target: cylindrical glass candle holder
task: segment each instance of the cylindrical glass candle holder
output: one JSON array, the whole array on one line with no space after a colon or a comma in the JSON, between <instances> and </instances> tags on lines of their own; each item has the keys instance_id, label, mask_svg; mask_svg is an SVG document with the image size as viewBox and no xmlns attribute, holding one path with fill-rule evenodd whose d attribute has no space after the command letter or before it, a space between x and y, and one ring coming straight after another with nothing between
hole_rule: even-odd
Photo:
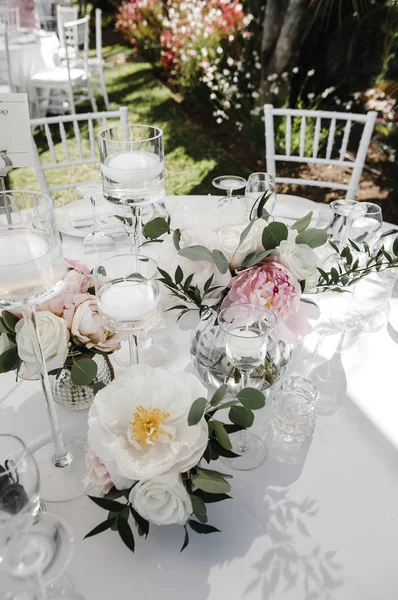
<instances>
[{"instance_id":1,"label":"cylindrical glass candle holder","mask_svg":"<svg viewBox=\"0 0 398 600\"><path fill-rule=\"evenodd\" d=\"M309 379L299 376L290 376L275 385L272 394L273 403L272 410L272 428L276 437L286 442L300 444L304 442L307 438L311 436L314 430L319 399L319 392Z\"/></svg>"}]
</instances>

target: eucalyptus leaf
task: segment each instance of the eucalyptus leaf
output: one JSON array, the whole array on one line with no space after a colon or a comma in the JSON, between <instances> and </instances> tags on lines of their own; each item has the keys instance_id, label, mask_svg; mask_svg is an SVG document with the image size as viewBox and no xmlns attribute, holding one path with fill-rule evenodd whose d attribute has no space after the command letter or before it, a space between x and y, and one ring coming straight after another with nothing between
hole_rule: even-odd
<instances>
[{"instance_id":1,"label":"eucalyptus leaf","mask_svg":"<svg viewBox=\"0 0 398 600\"><path fill-rule=\"evenodd\" d=\"M239 243L239 247L241 246L247 237L253 226L255 222L255 220L251 221L249 223L242 232L240 236Z\"/></svg>"},{"instance_id":2,"label":"eucalyptus leaf","mask_svg":"<svg viewBox=\"0 0 398 600\"><path fill-rule=\"evenodd\" d=\"M313 213L311 210L308 214L294 222L294 223L291 227L291 228L296 230L300 233L306 229L309 225L312 219Z\"/></svg>"},{"instance_id":3,"label":"eucalyptus leaf","mask_svg":"<svg viewBox=\"0 0 398 600\"><path fill-rule=\"evenodd\" d=\"M393 247L392 248L394 255L398 257L398 237L396 237L393 243Z\"/></svg>"},{"instance_id":4,"label":"eucalyptus leaf","mask_svg":"<svg viewBox=\"0 0 398 600\"><path fill-rule=\"evenodd\" d=\"M239 456L239 454L237 454L230 450L228 450L222 447L219 443L216 438L211 438L210 441L209 441L212 453L217 454L217 459L220 455L221 456L228 458L235 458Z\"/></svg>"},{"instance_id":5,"label":"eucalyptus leaf","mask_svg":"<svg viewBox=\"0 0 398 600\"><path fill-rule=\"evenodd\" d=\"M295 241L298 244L305 244L311 247L311 248L315 248L323 245L328 241L328 236L325 230L316 229L310 228L298 234Z\"/></svg>"},{"instance_id":6,"label":"eucalyptus leaf","mask_svg":"<svg viewBox=\"0 0 398 600\"><path fill-rule=\"evenodd\" d=\"M18 358L17 346L9 349L2 353L0 357L0 373L8 372L16 369L18 365L19 356Z\"/></svg>"},{"instance_id":7,"label":"eucalyptus leaf","mask_svg":"<svg viewBox=\"0 0 398 600\"><path fill-rule=\"evenodd\" d=\"M89 385L93 382L97 375L98 367L94 360L89 358L85 358L75 362L72 367L71 372L71 379L74 384L79 385Z\"/></svg>"},{"instance_id":8,"label":"eucalyptus leaf","mask_svg":"<svg viewBox=\"0 0 398 600\"><path fill-rule=\"evenodd\" d=\"M224 274L228 272L229 268L229 262L228 260L222 252L216 249L215 248L212 253L214 260L214 262L216 265L221 274Z\"/></svg>"},{"instance_id":9,"label":"eucalyptus leaf","mask_svg":"<svg viewBox=\"0 0 398 600\"><path fill-rule=\"evenodd\" d=\"M223 384L215 391L210 401L210 405L214 406L220 403L224 398L228 390L228 384Z\"/></svg>"},{"instance_id":10,"label":"eucalyptus leaf","mask_svg":"<svg viewBox=\"0 0 398 600\"><path fill-rule=\"evenodd\" d=\"M232 479L232 475L213 470L214 469L205 469L201 467L198 467L197 470L199 472L203 475L212 479L219 479L217 480L226 479Z\"/></svg>"},{"instance_id":11,"label":"eucalyptus leaf","mask_svg":"<svg viewBox=\"0 0 398 600\"><path fill-rule=\"evenodd\" d=\"M193 261L204 261L212 263L216 263L214 257L211 251L206 248L206 247L198 245L194 245L186 248L184 248L179 251L179 255L189 259Z\"/></svg>"},{"instance_id":12,"label":"eucalyptus leaf","mask_svg":"<svg viewBox=\"0 0 398 600\"><path fill-rule=\"evenodd\" d=\"M180 229L176 229L173 234L173 242L176 249L178 252L180 249L180 245L181 233Z\"/></svg>"},{"instance_id":13,"label":"eucalyptus leaf","mask_svg":"<svg viewBox=\"0 0 398 600\"><path fill-rule=\"evenodd\" d=\"M9 330L6 326L2 318L0 316L0 334L4 333L6 334L11 332Z\"/></svg>"},{"instance_id":14,"label":"eucalyptus leaf","mask_svg":"<svg viewBox=\"0 0 398 600\"><path fill-rule=\"evenodd\" d=\"M213 430L216 437L221 446L227 450L231 450L232 446L231 442L222 422L213 419L212 422Z\"/></svg>"},{"instance_id":15,"label":"eucalyptus leaf","mask_svg":"<svg viewBox=\"0 0 398 600\"><path fill-rule=\"evenodd\" d=\"M229 413L229 417L232 423L239 425L247 429L251 427L254 421L254 415L252 411L247 409L243 406L235 406L230 409Z\"/></svg>"},{"instance_id":16,"label":"eucalyptus leaf","mask_svg":"<svg viewBox=\"0 0 398 600\"><path fill-rule=\"evenodd\" d=\"M93 390L94 395L96 395L99 391L105 387L106 387L106 385L105 383L101 381L98 381L94 383Z\"/></svg>"},{"instance_id":17,"label":"eucalyptus leaf","mask_svg":"<svg viewBox=\"0 0 398 600\"><path fill-rule=\"evenodd\" d=\"M197 424L202 418L206 409L208 403L206 398L200 397L194 401L190 409L188 417L188 425L193 426Z\"/></svg>"},{"instance_id":18,"label":"eucalyptus leaf","mask_svg":"<svg viewBox=\"0 0 398 600\"><path fill-rule=\"evenodd\" d=\"M152 239L156 239L164 234L169 232L170 230L168 223L164 219L160 217L156 217L156 218L148 222L144 225L143 232L146 237Z\"/></svg>"},{"instance_id":19,"label":"eucalyptus leaf","mask_svg":"<svg viewBox=\"0 0 398 600\"><path fill-rule=\"evenodd\" d=\"M226 494L212 494L199 489L198 489L194 491L193 495L196 496L200 497L205 503L214 503L222 501L228 499L232 499L232 497Z\"/></svg>"},{"instance_id":20,"label":"eucalyptus leaf","mask_svg":"<svg viewBox=\"0 0 398 600\"><path fill-rule=\"evenodd\" d=\"M20 319L10 312L5 310L2 313L2 318L4 322L4 323L9 330L10 332L15 333L15 328Z\"/></svg>"},{"instance_id":21,"label":"eucalyptus leaf","mask_svg":"<svg viewBox=\"0 0 398 600\"><path fill-rule=\"evenodd\" d=\"M279 246L280 242L287 239L288 235L288 231L287 227L284 223L276 222L276 221L271 223L266 227L264 228L262 236L262 243L265 250L272 250Z\"/></svg>"},{"instance_id":22,"label":"eucalyptus leaf","mask_svg":"<svg viewBox=\"0 0 398 600\"><path fill-rule=\"evenodd\" d=\"M244 407L250 410L257 410L263 408L265 405L265 397L263 393L258 390L253 388L247 387L238 392L237 397L241 403Z\"/></svg>"},{"instance_id":23,"label":"eucalyptus leaf","mask_svg":"<svg viewBox=\"0 0 398 600\"><path fill-rule=\"evenodd\" d=\"M271 253L268 251L262 251L260 252L253 252L247 255L245 258L242 263L242 267L250 267L256 265L269 255Z\"/></svg>"}]
</instances>

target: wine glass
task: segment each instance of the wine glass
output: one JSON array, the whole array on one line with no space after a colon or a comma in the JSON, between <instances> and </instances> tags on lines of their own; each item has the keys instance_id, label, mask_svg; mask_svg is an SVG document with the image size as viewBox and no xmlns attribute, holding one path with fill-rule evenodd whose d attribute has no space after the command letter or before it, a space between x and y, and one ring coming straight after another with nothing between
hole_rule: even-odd
<instances>
[{"instance_id":1,"label":"wine glass","mask_svg":"<svg viewBox=\"0 0 398 600\"><path fill-rule=\"evenodd\" d=\"M159 322L161 318L161 300L159 284L156 279L157 266L154 260L142 255L126 254L105 258L94 270L94 274L99 313L106 328L110 331L128 334L130 358L130 365L136 364L140 361L138 335L152 330ZM158 354L161 350L161 346L158 342L155 348ZM169 348L165 348L165 352L169 352ZM147 351L151 353L151 347Z\"/></svg>"},{"instance_id":2,"label":"wine glass","mask_svg":"<svg viewBox=\"0 0 398 600\"><path fill-rule=\"evenodd\" d=\"M0 588L17 591L41 587L51 583L61 575L67 567L73 551L73 537L68 526L57 518L40 510L40 479L38 467L32 455L20 438L9 434L0 434Z\"/></svg>"},{"instance_id":3,"label":"wine glass","mask_svg":"<svg viewBox=\"0 0 398 600\"><path fill-rule=\"evenodd\" d=\"M232 198L233 191L239 190L245 187L247 181L243 178L238 176L227 175L216 177L212 182L213 186L226 192L226 196L219 200L219 207L231 202ZM238 198L241 196L235 196Z\"/></svg>"},{"instance_id":4,"label":"wine glass","mask_svg":"<svg viewBox=\"0 0 398 600\"><path fill-rule=\"evenodd\" d=\"M90 202L92 207L93 219L94 222L92 231L86 236L83 242L83 255L92 254L100 254L105 252L112 253L116 250L116 242L113 237L101 229L101 225L96 208L96 200L94 196L90 196Z\"/></svg>"},{"instance_id":5,"label":"wine glass","mask_svg":"<svg viewBox=\"0 0 398 600\"><path fill-rule=\"evenodd\" d=\"M241 375L242 388L250 387L250 377L253 371L264 364L266 358L269 335L276 323L276 319L271 311L259 305L245 303L243 304L234 304L222 310L218 317L219 325L226 335L226 355L233 368L237 369ZM266 459L267 453L265 445L259 437L245 430L230 436L232 444L232 451L240 455L238 458L228 459L221 459L233 469L242 470L249 470L257 468Z\"/></svg>"},{"instance_id":6,"label":"wine glass","mask_svg":"<svg viewBox=\"0 0 398 600\"><path fill-rule=\"evenodd\" d=\"M4 207L4 211L0 216L0 309L21 311L28 324L46 403L51 429L52 441L39 448L35 454L43 484L43 497L50 501L64 501L79 497L85 492L86 486L85 480L86 474L84 440L70 439L66 442L61 432L50 385L36 320L35 305L45 301L57 294L62 287L66 269L62 252L61 241L55 222L53 206L50 198L38 192L30 191L1 191L0 196L0 205Z\"/></svg>"},{"instance_id":7,"label":"wine glass","mask_svg":"<svg viewBox=\"0 0 398 600\"><path fill-rule=\"evenodd\" d=\"M126 126L121 125L102 131L99 135L99 144L104 197L112 203L126 206L134 219L134 228L133 232L135 251L136 252L143 239L141 213L142 205L161 202L165 195L165 180L163 134L161 129L146 125L132 125Z\"/></svg>"},{"instance_id":8,"label":"wine glass","mask_svg":"<svg viewBox=\"0 0 398 600\"><path fill-rule=\"evenodd\" d=\"M264 193L268 195L267 200L264 205L264 209L271 215L274 209L276 200L276 190L275 181L273 177L267 173L263 172L256 172L249 175L245 190L245 199L249 199L248 213L254 210Z\"/></svg>"}]
</instances>

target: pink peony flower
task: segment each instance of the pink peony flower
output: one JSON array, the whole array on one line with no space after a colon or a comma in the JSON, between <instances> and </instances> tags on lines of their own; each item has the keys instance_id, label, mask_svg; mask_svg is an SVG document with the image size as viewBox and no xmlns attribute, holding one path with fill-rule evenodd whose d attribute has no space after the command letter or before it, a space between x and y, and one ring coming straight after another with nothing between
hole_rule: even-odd
<instances>
[{"instance_id":1,"label":"pink peony flower","mask_svg":"<svg viewBox=\"0 0 398 600\"><path fill-rule=\"evenodd\" d=\"M312 330L307 318L317 318L318 314L317 307L312 304L305 304L301 301L301 290L299 282L286 267L272 260L266 260L262 264L244 271L232 280L230 291L224 300L221 309L233 303L249 303L258 304L272 310L277 320L277 324L274 330L277 337L287 343L294 343L300 335L305 335Z\"/></svg>"},{"instance_id":2,"label":"pink peony flower","mask_svg":"<svg viewBox=\"0 0 398 600\"><path fill-rule=\"evenodd\" d=\"M96 297L89 294L81 294L75 297L74 303L65 312L65 319L70 323L71 337L76 338L88 348L92 348L102 352L108 353L113 352L119 348L121 336L108 331L103 325L102 321L99 314Z\"/></svg>"},{"instance_id":3,"label":"pink peony flower","mask_svg":"<svg viewBox=\"0 0 398 600\"><path fill-rule=\"evenodd\" d=\"M65 262L68 269L72 269L88 276L92 275L91 274L89 267L80 262L76 260L65 258Z\"/></svg>"},{"instance_id":4,"label":"pink peony flower","mask_svg":"<svg viewBox=\"0 0 398 600\"><path fill-rule=\"evenodd\" d=\"M90 450L88 450L86 454L86 464L88 472L88 478L92 484L100 489L100 494L104 495L109 492L113 485L111 477L107 470L106 466L104 464L95 453Z\"/></svg>"}]
</instances>

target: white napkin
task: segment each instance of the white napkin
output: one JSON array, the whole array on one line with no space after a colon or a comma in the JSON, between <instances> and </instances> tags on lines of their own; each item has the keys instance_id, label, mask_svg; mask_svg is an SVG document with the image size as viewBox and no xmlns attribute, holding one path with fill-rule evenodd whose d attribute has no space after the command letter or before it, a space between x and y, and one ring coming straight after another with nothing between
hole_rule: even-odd
<instances>
[{"instance_id":1,"label":"white napkin","mask_svg":"<svg viewBox=\"0 0 398 600\"><path fill-rule=\"evenodd\" d=\"M81 211L83 210L76 211L72 211L69 215L69 220L72 227L78 228L87 227L93 225L94 223L93 213L91 209L86 210L88 211Z\"/></svg>"}]
</instances>

